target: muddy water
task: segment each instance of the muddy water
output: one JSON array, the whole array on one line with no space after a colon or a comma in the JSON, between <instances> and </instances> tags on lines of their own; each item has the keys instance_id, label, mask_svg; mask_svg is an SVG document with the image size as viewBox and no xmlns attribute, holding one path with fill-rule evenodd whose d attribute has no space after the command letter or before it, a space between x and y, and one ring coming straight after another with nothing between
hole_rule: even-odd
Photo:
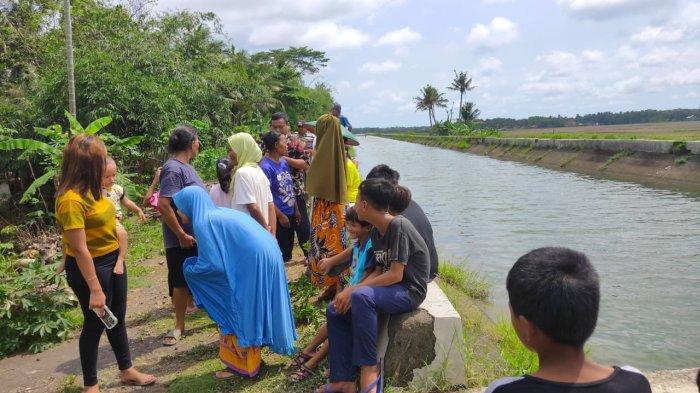
<instances>
[{"instance_id":1,"label":"muddy water","mask_svg":"<svg viewBox=\"0 0 700 393\"><path fill-rule=\"evenodd\" d=\"M700 197L668 191L646 188L635 184L603 180L464 153L374 137L361 137L358 152L361 172L365 174L376 164L385 163L400 171L403 185L408 186L433 223L441 257L464 263L483 274L493 285L493 302L505 312L507 301L504 282L509 268L519 256L536 247L555 245L567 246L585 252L596 266L602 280L602 304L598 326L591 342L595 359L614 364L630 364L647 370L696 367L700 362Z\"/></svg>"}]
</instances>

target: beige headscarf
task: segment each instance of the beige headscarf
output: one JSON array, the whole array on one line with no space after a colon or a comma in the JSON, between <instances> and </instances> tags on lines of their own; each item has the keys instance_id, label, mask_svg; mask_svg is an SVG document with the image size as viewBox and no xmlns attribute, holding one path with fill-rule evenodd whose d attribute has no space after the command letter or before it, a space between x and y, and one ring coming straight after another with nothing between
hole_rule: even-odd
<instances>
[{"instance_id":1,"label":"beige headscarf","mask_svg":"<svg viewBox=\"0 0 700 393\"><path fill-rule=\"evenodd\" d=\"M311 195L335 203L347 203L344 145L340 125L338 118L330 114L324 114L318 120L316 124L317 145L315 154L307 174L306 191Z\"/></svg>"}]
</instances>

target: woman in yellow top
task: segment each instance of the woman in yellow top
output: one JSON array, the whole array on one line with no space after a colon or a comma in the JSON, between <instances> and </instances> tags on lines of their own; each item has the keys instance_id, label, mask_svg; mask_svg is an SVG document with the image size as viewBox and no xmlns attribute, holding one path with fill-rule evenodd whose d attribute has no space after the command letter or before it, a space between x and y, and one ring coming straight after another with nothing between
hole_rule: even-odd
<instances>
[{"instance_id":1,"label":"woman in yellow top","mask_svg":"<svg viewBox=\"0 0 700 393\"><path fill-rule=\"evenodd\" d=\"M125 321L127 285L127 273L117 274L113 271L118 257L119 245L116 230L115 206L101 194L101 187L107 157L105 145L97 136L79 134L71 138L64 150L60 183L56 196L55 206L56 216L61 233L66 262L67 281L80 303L84 318L83 328L79 340L79 347L85 392L99 392L97 373L97 362L99 341L105 327L96 314L103 315L105 305L111 310L119 323L106 333L119 365L121 383L142 386L153 384L157 378L139 372L132 366Z\"/></svg>"},{"instance_id":2,"label":"woman in yellow top","mask_svg":"<svg viewBox=\"0 0 700 393\"><path fill-rule=\"evenodd\" d=\"M354 206L359 190L359 186L362 181L360 174L357 167L350 157L346 153L346 168L345 173L346 177L347 197L348 202L349 206Z\"/></svg>"}]
</instances>

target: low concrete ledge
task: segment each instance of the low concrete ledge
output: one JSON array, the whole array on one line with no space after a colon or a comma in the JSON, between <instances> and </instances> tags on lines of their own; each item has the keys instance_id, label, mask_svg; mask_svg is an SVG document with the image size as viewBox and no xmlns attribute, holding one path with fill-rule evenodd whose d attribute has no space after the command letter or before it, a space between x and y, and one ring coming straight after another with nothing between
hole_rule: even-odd
<instances>
[{"instance_id":1,"label":"low concrete ledge","mask_svg":"<svg viewBox=\"0 0 700 393\"><path fill-rule=\"evenodd\" d=\"M545 139L523 138L483 138L480 143L524 147L529 146L546 149L553 148L564 150L594 150L614 152L623 151L665 154L673 153L673 141L643 140L617 140L595 139ZM694 154L700 154L700 142L688 142L687 145L694 144L695 151L687 147Z\"/></svg>"},{"instance_id":2,"label":"low concrete ledge","mask_svg":"<svg viewBox=\"0 0 700 393\"><path fill-rule=\"evenodd\" d=\"M439 379L452 386L466 385L466 381L463 354L462 320L460 316L441 289L434 281L428 284L426 298L419 308L413 312L384 318L380 322L378 348L380 355L384 357L385 377L395 386L410 386L420 389L430 385L428 381Z\"/></svg>"},{"instance_id":3,"label":"low concrete ledge","mask_svg":"<svg viewBox=\"0 0 700 393\"><path fill-rule=\"evenodd\" d=\"M690 142L686 142L686 148L693 154L700 155L700 141L688 141Z\"/></svg>"}]
</instances>

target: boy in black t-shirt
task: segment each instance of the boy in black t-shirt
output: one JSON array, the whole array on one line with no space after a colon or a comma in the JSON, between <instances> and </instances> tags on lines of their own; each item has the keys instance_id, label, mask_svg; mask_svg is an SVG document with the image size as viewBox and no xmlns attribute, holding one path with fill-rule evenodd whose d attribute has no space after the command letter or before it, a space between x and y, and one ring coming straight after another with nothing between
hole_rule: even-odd
<instances>
[{"instance_id":1,"label":"boy in black t-shirt","mask_svg":"<svg viewBox=\"0 0 700 393\"><path fill-rule=\"evenodd\" d=\"M538 354L540 367L534 374L497 380L490 385L485 393L562 393L574 391L578 393L652 393L649 383L639 370L629 367L610 367L597 364L585 356L584 345L595 329L598 314L600 293L598 275L584 254L566 248L548 247L534 250L521 257L509 271L507 282L512 323L519 338L526 347Z\"/></svg>"},{"instance_id":2,"label":"boy in black t-shirt","mask_svg":"<svg viewBox=\"0 0 700 393\"><path fill-rule=\"evenodd\" d=\"M360 371L360 391L370 393L380 391L382 379L379 373L377 351L377 313L398 314L414 310L421 304L426 295L430 265L427 247L419 233L406 218L388 213L391 205L403 211L410 201L410 191L382 179L368 179L360 185L358 198L354 207L359 219L370 223L374 227L371 234L375 263L374 271L358 285L346 287L328 306L326 315L328 328L329 345L330 383L319 388L316 392L356 393L355 381Z\"/></svg>"}]
</instances>

